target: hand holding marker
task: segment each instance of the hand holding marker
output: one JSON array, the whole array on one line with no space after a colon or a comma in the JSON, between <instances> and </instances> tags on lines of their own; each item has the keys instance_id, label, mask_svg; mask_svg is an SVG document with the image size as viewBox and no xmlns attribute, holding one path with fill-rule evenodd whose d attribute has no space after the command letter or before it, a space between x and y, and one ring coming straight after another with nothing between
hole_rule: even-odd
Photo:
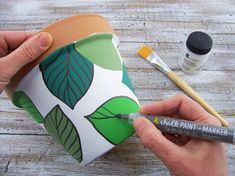
<instances>
[{"instance_id":1,"label":"hand holding marker","mask_svg":"<svg viewBox=\"0 0 235 176\"><path fill-rule=\"evenodd\" d=\"M144 58L148 62L152 65L157 68L162 72L169 78L186 93L193 99L197 102L206 110L220 120L223 126L227 127L229 125L227 121L221 116L204 100L200 97L198 93L197 93L184 81L175 73L164 63L161 59L150 47L146 46L143 46L138 52L139 55Z\"/></svg>"},{"instance_id":2,"label":"hand holding marker","mask_svg":"<svg viewBox=\"0 0 235 176\"><path fill-rule=\"evenodd\" d=\"M150 116L137 113L135 114L129 114L131 115L125 114L120 114L116 116L123 119L126 119L128 122L133 123L134 119L143 116L147 118L149 120L161 131L167 133L179 135L192 137L194 138L210 140L228 143L235 144L235 130L231 128L215 126L215 125L202 124L191 121L175 119L173 118L157 116Z\"/></svg>"}]
</instances>

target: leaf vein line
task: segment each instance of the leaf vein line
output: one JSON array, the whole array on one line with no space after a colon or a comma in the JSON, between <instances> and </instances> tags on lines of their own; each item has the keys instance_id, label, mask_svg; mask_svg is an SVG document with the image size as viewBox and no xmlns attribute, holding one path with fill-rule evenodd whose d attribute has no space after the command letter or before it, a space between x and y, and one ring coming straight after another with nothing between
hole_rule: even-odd
<instances>
[{"instance_id":1,"label":"leaf vein line","mask_svg":"<svg viewBox=\"0 0 235 176\"><path fill-rule=\"evenodd\" d=\"M100 107L106 110L108 112L113 115L117 115L115 114L108 109L103 106L104 107Z\"/></svg>"},{"instance_id":2,"label":"leaf vein line","mask_svg":"<svg viewBox=\"0 0 235 176\"><path fill-rule=\"evenodd\" d=\"M82 78L81 77L81 76L73 66L72 64L71 66L72 70L76 73L80 80L85 90L87 86L85 84Z\"/></svg>"},{"instance_id":3,"label":"leaf vein line","mask_svg":"<svg viewBox=\"0 0 235 176\"><path fill-rule=\"evenodd\" d=\"M59 65L59 64L56 65L53 65L55 67L51 70L45 70L45 74L44 72L45 75L47 72L48 75L46 81L47 82L49 82L50 77L51 79L52 74L54 74L56 70L58 73L58 70L61 70L59 72L59 73L63 71L64 70L66 66L65 66L62 68L61 69L57 67L59 66L56 66ZM61 60L63 61L62 58Z\"/></svg>"},{"instance_id":4,"label":"leaf vein line","mask_svg":"<svg viewBox=\"0 0 235 176\"><path fill-rule=\"evenodd\" d=\"M65 65L64 68L58 73L56 78L54 79L53 80L51 84L51 90L53 91L54 90L54 86L57 79L59 79L61 74L63 73L65 68L67 67ZM57 94L58 96L58 91ZM49 79L47 80L49 81ZM48 82L48 83L49 83L50 82Z\"/></svg>"},{"instance_id":5,"label":"leaf vein line","mask_svg":"<svg viewBox=\"0 0 235 176\"><path fill-rule=\"evenodd\" d=\"M72 156L73 156L78 152L80 151L80 146L73 154L72 152ZM80 156L77 158L81 158L81 154Z\"/></svg>"},{"instance_id":6,"label":"leaf vein line","mask_svg":"<svg viewBox=\"0 0 235 176\"><path fill-rule=\"evenodd\" d=\"M46 63L43 69L44 70L48 69L48 67L54 63L54 62L58 60L53 58L58 58L64 49L65 48L61 48L57 55L54 57L52 58L54 59L50 59L52 60L48 63ZM43 62L42 65L44 65Z\"/></svg>"},{"instance_id":7,"label":"leaf vein line","mask_svg":"<svg viewBox=\"0 0 235 176\"><path fill-rule=\"evenodd\" d=\"M68 135L67 135L65 140L64 143L65 145L67 142L67 141L69 138L72 132L74 127L72 125L72 127Z\"/></svg>"},{"instance_id":8,"label":"leaf vein line","mask_svg":"<svg viewBox=\"0 0 235 176\"><path fill-rule=\"evenodd\" d=\"M60 139L62 142L62 138L61 137L66 129L68 125L68 120L66 120L66 124L61 133L60 134Z\"/></svg>"},{"instance_id":9,"label":"leaf vein line","mask_svg":"<svg viewBox=\"0 0 235 176\"><path fill-rule=\"evenodd\" d=\"M76 137L73 142L72 142L68 148L68 152L71 148L75 143L77 139Z\"/></svg>"},{"instance_id":10,"label":"leaf vein line","mask_svg":"<svg viewBox=\"0 0 235 176\"><path fill-rule=\"evenodd\" d=\"M79 62L75 56L75 58L72 56L74 60L76 63L84 73L89 81L93 80L92 79L92 77L90 77L84 69ZM86 58L85 57L81 57L83 56L81 55L77 52L76 53L78 56L79 60L83 62L84 64L85 62L85 64L91 74L92 72L92 70L90 69L88 64L86 63L88 62ZM93 67L93 64L90 65Z\"/></svg>"},{"instance_id":11,"label":"leaf vein line","mask_svg":"<svg viewBox=\"0 0 235 176\"><path fill-rule=\"evenodd\" d=\"M85 57L77 50L76 49L75 45L73 45L75 51L77 51L76 54L80 57L85 59L86 60L82 60L85 64L91 73L92 71L88 64L86 64L88 63L83 61L86 61L91 62ZM92 63L92 65L93 65L93 64Z\"/></svg>"},{"instance_id":12,"label":"leaf vein line","mask_svg":"<svg viewBox=\"0 0 235 176\"><path fill-rule=\"evenodd\" d=\"M47 128L52 132L52 134L54 134L54 136L58 136L58 134L57 131L55 130L55 128L53 128L54 125L53 124L51 124L51 118L47 119L48 125L47 125L47 123L45 125L48 126ZM53 123L53 121L52 122ZM49 126L48 126L49 125Z\"/></svg>"}]
</instances>

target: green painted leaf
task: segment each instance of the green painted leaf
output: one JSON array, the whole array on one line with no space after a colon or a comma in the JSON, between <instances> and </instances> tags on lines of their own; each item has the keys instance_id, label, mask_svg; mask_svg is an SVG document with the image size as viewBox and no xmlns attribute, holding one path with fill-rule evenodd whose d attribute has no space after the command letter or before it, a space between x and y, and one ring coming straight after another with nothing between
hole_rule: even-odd
<instances>
[{"instance_id":1,"label":"green painted leaf","mask_svg":"<svg viewBox=\"0 0 235 176\"><path fill-rule=\"evenodd\" d=\"M82 151L80 139L79 135L75 127L71 121L64 113L59 106L60 105L57 105L49 112L45 118L45 120L44 125L49 134L59 143L64 147L66 151L72 155L78 162L82 162Z\"/></svg>"},{"instance_id":2,"label":"green painted leaf","mask_svg":"<svg viewBox=\"0 0 235 176\"><path fill-rule=\"evenodd\" d=\"M129 78L125 65L123 63L123 75L122 82L128 87L132 90L133 93L134 91L134 89Z\"/></svg>"},{"instance_id":3,"label":"green painted leaf","mask_svg":"<svg viewBox=\"0 0 235 176\"><path fill-rule=\"evenodd\" d=\"M111 34L95 34L93 35L88 37L84 39L80 40L75 43L76 49L78 51L85 57L97 65L106 69L115 70L122 70L122 65L120 56L117 50L112 42L113 35Z\"/></svg>"},{"instance_id":4,"label":"green painted leaf","mask_svg":"<svg viewBox=\"0 0 235 176\"><path fill-rule=\"evenodd\" d=\"M133 126L126 121L122 120L121 119L116 117L117 114L125 114L134 113L139 111L139 105L133 100L127 97L115 97L107 101L99 107L91 114L87 116L85 116L92 124L103 137L104 137L111 143L115 145L119 144L123 141L128 137L133 134L134 131Z\"/></svg>"},{"instance_id":5,"label":"green painted leaf","mask_svg":"<svg viewBox=\"0 0 235 176\"><path fill-rule=\"evenodd\" d=\"M75 50L75 45L72 43L62 48L58 49L51 54L44 60L40 64L40 69L42 73L43 78L46 85L53 95L57 97L71 108L73 109L76 104L85 94L89 88L92 82L93 78L94 71L94 67L92 63Z\"/></svg>"},{"instance_id":6,"label":"green painted leaf","mask_svg":"<svg viewBox=\"0 0 235 176\"><path fill-rule=\"evenodd\" d=\"M43 123L44 119L43 117L36 107L33 103L31 99L23 92L21 91L17 91L19 92L14 92L12 97L12 101L14 104L16 106L20 108L24 108L33 118L35 120L39 123Z\"/></svg>"}]
</instances>

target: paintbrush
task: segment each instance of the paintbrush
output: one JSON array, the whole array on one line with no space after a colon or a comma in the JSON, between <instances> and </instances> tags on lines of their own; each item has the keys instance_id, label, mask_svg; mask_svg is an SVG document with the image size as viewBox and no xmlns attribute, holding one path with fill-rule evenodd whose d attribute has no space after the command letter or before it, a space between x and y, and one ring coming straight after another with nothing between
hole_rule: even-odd
<instances>
[{"instance_id":1,"label":"paintbrush","mask_svg":"<svg viewBox=\"0 0 235 176\"><path fill-rule=\"evenodd\" d=\"M206 124L202 124L192 121L183 120L166 117L160 116L151 116L143 114L135 113L133 114L120 114L116 115L116 117L127 120L128 122L132 124L134 120L135 119L139 117L144 117L151 121L159 130L165 133L173 134L182 136L186 136L199 139L203 139L207 140L216 141L233 144L235 144L235 130L231 128L223 127L212 125Z\"/></svg>"},{"instance_id":2,"label":"paintbrush","mask_svg":"<svg viewBox=\"0 0 235 176\"><path fill-rule=\"evenodd\" d=\"M153 66L157 68L162 72L179 87L188 95L197 102L206 110L213 115L218 119L219 119L222 124L222 125L227 127L229 125L227 121L212 108L206 101L201 98L199 94L192 89L187 83L174 72L164 63L161 59L151 48L147 46L143 46L138 52L139 55L143 58L149 63Z\"/></svg>"}]
</instances>

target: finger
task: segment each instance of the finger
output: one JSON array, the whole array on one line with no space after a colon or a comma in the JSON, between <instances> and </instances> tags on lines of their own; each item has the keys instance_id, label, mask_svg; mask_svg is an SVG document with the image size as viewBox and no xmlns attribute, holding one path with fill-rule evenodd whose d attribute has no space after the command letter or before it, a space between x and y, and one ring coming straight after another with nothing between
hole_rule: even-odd
<instances>
[{"instance_id":1,"label":"finger","mask_svg":"<svg viewBox=\"0 0 235 176\"><path fill-rule=\"evenodd\" d=\"M34 33L33 32L15 31L2 31L4 32L0 32L0 57L2 57L6 55L11 51L15 49L21 45L21 44L34 35Z\"/></svg>"},{"instance_id":2,"label":"finger","mask_svg":"<svg viewBox=\"0 0 235 176\"><path fill-rule=\"evenodd\" d=\"M34 32L20 31L5 31L4 33L3 31L3 36L8 45L8 48L11 50L18 48L21 44L34 35Z\"/></svg>"},{"instance_id":3,"label":"finger","mask_svg":"<svg viewBox=\"0 0 235 176\"><path fill-rule=\"evenodd\" d=\"M43 32L31 38L25 42L18 48L15 51L8 55L0 59L0 68L1 72L0 81L1 87L4 87L4 84L7 84L13 75L21 68L25 65L31 62L39 56L48 49L52 42L52 40L50 34Z\"/></svg>"},{"instance_id":4,"label":"finger","mask_svg":"<svg viewBox=\"0 0 235 176\"><path fill-rule=\"evenodd\" d=\"M158 129L148 120L144 118L138 118L134 120L134 127L136 130L137 135L139 136L144 146L151 150L154 154L164 161L165 161L169 158L167 157L174 157L170 155L172 155L176 153L181 153L180 151L181 149L177 145L166 139Z\"/></svg>"},{"instance_id":5,"label":"finger","mask_svg":"<svg viewBox=\"0 0 235 176\"><path fill-rule=\"evenodd\" d=\"M5 57L5 60L13 67L17 67L15 68L21 67L31 62L38 57L44 52L48 49L52 42L52 38L50 34L45 32L43 32L31 38L24 43L12 53Z\"/></svg>"},{"instance_id":6,"label":"finger","mask_svg":"<svg viewBox=\"0 0 235 176\"><path fill-rule=\"evenodd\" d=\"M213 118L213 116L209 114L206 110L203 109L200 105L190 98L182 94L178 94L169 99L157 102L147 105L143 106L140 111L142 113L152 114L165 115L173 114L175 113L181 117L185 119L191 120L193 121L197 120L201 120L209 118Z\"/></svg>"}]
</instances>

